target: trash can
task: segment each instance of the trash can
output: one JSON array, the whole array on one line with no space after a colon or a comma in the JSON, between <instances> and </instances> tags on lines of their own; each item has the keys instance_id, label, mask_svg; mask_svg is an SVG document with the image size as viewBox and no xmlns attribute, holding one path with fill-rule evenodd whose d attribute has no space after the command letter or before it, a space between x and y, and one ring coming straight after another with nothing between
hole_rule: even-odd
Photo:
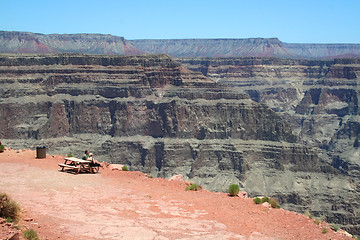
<instances>
[{"instance_id":1,"label":"trash can","mask_svg":"<svg viewBox=\"0 0 360 240\"><path fill-rule=\"evenodd\" d=\"M46 158L46 147L44 146L37 146L36 149L36 158Z\"/></svg>"}]
</instances>

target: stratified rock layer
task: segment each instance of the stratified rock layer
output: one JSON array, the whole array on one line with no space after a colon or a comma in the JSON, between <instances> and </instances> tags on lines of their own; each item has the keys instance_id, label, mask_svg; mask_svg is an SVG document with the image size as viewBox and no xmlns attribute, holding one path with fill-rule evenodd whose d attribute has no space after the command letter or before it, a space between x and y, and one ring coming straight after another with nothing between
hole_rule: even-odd
<instances>
[{"instance_id":1,"label":"stratified rock layer","mask_svg":"<svg viewBox=\"0 0 360 240\"><path fill-rule=\"evenodd\" d=\"M226 83L241 92L246 91L254 101L265 104L270 107L290 123L300 142L315 149L321 158L340 171L348 180L348 184L355 193L360 194L360 164L359 151L360 123L358 102L360 93L358 89L360 72L360 59L343 59L324 61L314 61L266 58L220 58L218 59L180 59L186 66L195 71L201 72L205 75L221 83ZM353 205L354 201L349 201L342 195L343 199L338 200L331 208L337 211L338 205L347 206ZM357 225L352 231L359 233L359 218L351 223ZM333 220L338 219L344 222L352 222L335 214ZM345 207L345 211L351 214L360 214ZM354 203L359 204L359 198Z\"/></svg>"},{"instance_id":2,"label":"stratified rock layer","mask_svg":"<svg viewBox=\"0 0 360 240\"><path fill-rule=\"evenodd\" d=\"M222 57L275 57L299 59L320 59L349 58L360 57L360 44L311 44L285 43L276 38L250 38L246 39L155 39L131 40L132 44L141 51L154 54L167 54L174 57L183 57L192 58L207 57L211 58Z\"/></svg>"},{"instance_id":3,"label":"stratified rock layer","mask_svg":"<svg viewBox=\"0 0 360 240\"><path fill-rule=\"evenodd\" d=\"M173 57L190 57L194 58L203 57L273 57L297 59L320 59L353 58L360 58L360 44L310 44L288 43L283 42L276 38L259 38L237 39L159 39L127 40L122 37L100 34L43 34L27 32L16 32L0 31L0 53L74 53L97 54L135 55L144 53L151 54L167 54Z\"/></svg>"},{"instance_id":4,"label":"stratified rock layer","mask_svg":"<svg viewBox=\"0 0 360 240\"><path fill-rule=\"evenodd\" d=\"M154 56L113 56L62 54L58 55L0 55L0 80L2 87L0 91L0 136L4 144L16 148L34 148L38 145L46 145L48 153L82 155L82 150L89 149L94 153L97 159L129 165L131 170L139 170L156 176L169 177L176 174L181 174L208 189L226 191L230 183L239 183L251 196L260 195L276 196L286 208L301 211L308 209L328 217L328 221L342 224L349 230L356 233L359 222L358 183L326 159L319 158L317 151L299 144L290 125L265 104L252 101L245 92L219 84L200 73L192 72L166 55Z\"/></svg>"},{"instance_id":5,"label":"stratified rock layer","mask_svg":"<svg viewBox=\"0 0 360 240\"><path fill-rule=\"evenodd\" d=\"M99 54L109 54L132 55L143 53L134 47L130 42L121 37L111 35L97 34L49 34L49 35L27 32L14 32L0 31L0 53L76 53Z\"/></svg>"}]
</instances>

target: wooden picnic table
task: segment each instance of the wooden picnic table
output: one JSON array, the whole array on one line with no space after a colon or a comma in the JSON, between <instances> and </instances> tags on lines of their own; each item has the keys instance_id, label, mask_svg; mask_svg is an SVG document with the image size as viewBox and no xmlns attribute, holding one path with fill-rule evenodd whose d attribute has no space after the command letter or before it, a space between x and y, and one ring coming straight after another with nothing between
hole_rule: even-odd
<instances>
[{"instance_id":1,"label":"wooden picnic table","mask_svg":"<svg viewBox=\"0 0 360 240\"><path fill-rule=\"evenodd\" d=\"M90 166L91 161L90 160L86 160L80 159L73 157L66 157L65 160L64 164L57 164L62 168L61 170L62 172L66 168L70 169L75 170L76 173L85 172L95 172L91 169L93 168Z\"/></svg>"}]
</instances>

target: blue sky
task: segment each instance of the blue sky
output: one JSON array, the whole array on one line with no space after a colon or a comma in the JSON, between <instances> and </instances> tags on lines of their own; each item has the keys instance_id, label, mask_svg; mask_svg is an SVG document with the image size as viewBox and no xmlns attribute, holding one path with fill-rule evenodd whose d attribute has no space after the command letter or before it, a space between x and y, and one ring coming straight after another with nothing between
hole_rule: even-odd
<instances>
[{"instance_id":1,"label":"blue sky","mask_svg":"<svg viewBox=\"0 0 360 240\"><path fill-rule=\"evenodd\" d=\"M48 34L53 33L98 33L122 36L128 39L173 39L196 38L227 38L278 37L282 42L295 43L360 43L360 0L283 0L245 0L223 0L219 1L209 0L117 0L88 1L80 0L0 0L0 30L7 31L24 31Z\"/></svg>"}]
</instances>

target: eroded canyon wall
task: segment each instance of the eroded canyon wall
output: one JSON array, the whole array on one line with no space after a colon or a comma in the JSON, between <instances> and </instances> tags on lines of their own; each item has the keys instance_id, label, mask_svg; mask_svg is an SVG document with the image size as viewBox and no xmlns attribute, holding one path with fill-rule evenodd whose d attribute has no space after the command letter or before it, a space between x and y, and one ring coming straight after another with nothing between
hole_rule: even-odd
<instances>
[{"instance_id":1,"label":"eroded canyon wall","mask_svg":"<svg viewBox=\"0 0 360 240\"><path fill-rule=\"evenodd\" d=\"M267 65L265 69L249 65L243 68L245 72L233 69L223 63L216 68L211 63L205 64L182 59L187 66L202 73L192 71L166 55L150 56L112 56L65 54L49 55L0 55L0 137L5 145L17 148L34 148L38 145L47 145L48 153L65 155L70 152L81 157L83 149L90 149L99 160L127 164L133 170L137 170L164 178L179 173L210 190L226 191L230 183L239 183L251 196L266 195L278 198L283 207L301 212L308 208L318 215L326 215L329 222L334 222L355 233L359 228L359 183L357 177L351 178L349 171L344 171L343 158L333 161L319 145L310 143L300 133L306 124L297 126L298 116L314 112L308 109L321 101L311 93L302 92L296 88L267 94L275 99L277 95L285 99L288 95L296 105L288 110L280 110L270 104L289 106L283 101L263 101L265 95L261 90L269 82L287 84L287 78L267 77L267 71L271 73L276 66ZM338 136L331 145L336 149L336 139L356 138L356 126L348 124L352 131L338 131ZM222 76L225 72L232 76L240 72L246 77L236 79ZM350 81L355 81L351 71L337 71L350 77ZM266 80L266 84L251 84L251 75L259 83ZM314 65L310 75L318 76L316 70L318 66ZM215 81L222 81L233 85L220 84ZM330 142L320 144L330 148ZM350 111L354 112L354 105L349 106ZM355 99L352 94L348 99ZM304 97L299 99L296 94Z\"/></svg>"},{"instance_id":2,"label":"eroded canyon wall","mask_svg":"<svg viewBox=\"0 0 360 240\"><path fill-rule=\"evenodd\" d=\"M18 32L0 31L0 53L76 53L99 54L109 54L132 55L141 54L142 52L136 48L128 41L122 37L102 34L45 34L26 32Z\"/></svg>"},{"instance_id":3,"label":"eroded canyon wall","mask_svg":"<svg viewBox=\"0 0 360 240\"><path fill-rule=\"evenodd\" d=\"M276 38L216 39L148 39L128 40L123 37L101 34L44 34L27 32L5 31L0 31L0 53L74 53L97 54L135 55L144 53L149 54L167 54L173 57L190 57L194 58L209 57L273 57L295 59L327 59L350 58L360 58L360 44L323 44L285 43Z\"/></svg>"},{"instance_id":4,"label":"eroded canyon wall","mask_svg":"<svg viewBox=\"0 0 360 240\"><path fill-rule=\"evenodd\" d=\"M201 72L205 75L221 83L226 83L241 92L246 91L254 101L265 104L271 108L289 122L298 138L300 143L315 149L321 159L337 169L345 176L355 192L360 192L360 177L359 120L360 122L358 105L359 93L360 59L341 59L325 61L296 60L267 58L220 58L218 59L180 59L186 66L195 71ZM338 209L334 205L331 209Z\"/></svg>"},{"instance_id":5,"label":"eroded canyon wall","mask_svg":"<svg viewBox=\"0 0 360 240\"><path fill-rule=\"evenodd\" d=\"M273 57L295 59L325 59L348 58L360 58L360 44L311 44L289 43L283 42L276 38L248 38L246 39L147 39L131 40L131 43L137 48L145 53L160 54L167 54L173 57L182 58L202 58L207 57L212 58L223 57Z\"/></svg>"}]
</instances>

